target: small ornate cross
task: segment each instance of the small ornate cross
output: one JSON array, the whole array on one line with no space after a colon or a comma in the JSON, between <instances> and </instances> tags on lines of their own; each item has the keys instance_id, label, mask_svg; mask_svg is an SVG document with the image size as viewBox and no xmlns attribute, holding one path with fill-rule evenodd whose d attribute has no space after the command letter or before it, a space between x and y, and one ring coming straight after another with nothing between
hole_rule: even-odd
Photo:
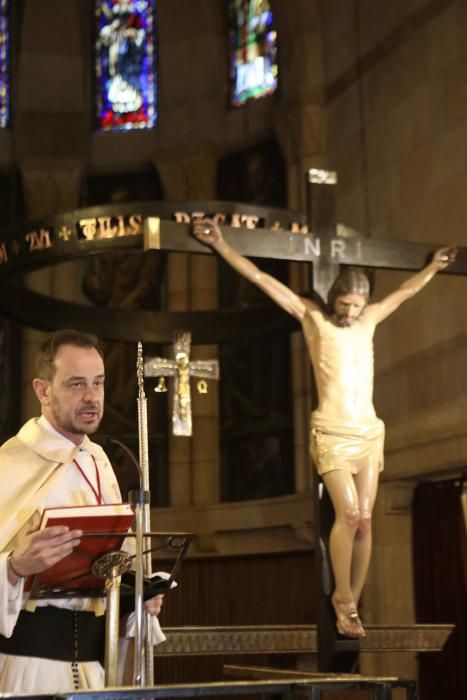
<instances>
[{"instance_id":1,"label":"small ornate cross","mask_svg":"<svg viewBox=\"0 0 467 700\"><path fill-rule=\"evenodd\" d=\"M160 387L163 377L175 377L172 417L173 434L180 436L192 436L192 421L190 377L197 377L201 380L198 385L198 391L206 394L207 386L204 380L209 379L217 380L219 376L219 366L217 360L204 360L190 361L191 339L191 333L182 331L175 334L174 341L174 359L156 357L147 359L144 364L144 374L148 377L160 377Z\"/></svg>"}]
</instances>

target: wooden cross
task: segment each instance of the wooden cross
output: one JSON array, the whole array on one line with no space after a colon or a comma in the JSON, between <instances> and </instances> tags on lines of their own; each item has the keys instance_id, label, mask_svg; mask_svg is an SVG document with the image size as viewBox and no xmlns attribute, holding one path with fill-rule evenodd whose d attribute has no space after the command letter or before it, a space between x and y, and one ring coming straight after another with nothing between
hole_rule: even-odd
<instances>
[{"instance_id":1,"label":"wooden cross","mask_svg":"<svg viewBox=\"0 0 467 700\"><path fill-rule=\"evenodd\" d=\"M155 357L147 359L144 364L144 372L145 376L161 378L155 391L167 391L163 382L163 377L174 377L175 381L172 411L172 418L173 434L179 436L192 436L192 421L190 377L197 377L201 380L198 384L198 393L207 393L207 385L205 380L210 379L215 380L219 379L219 365L217 360L204 360L190 361L191 341L191 333L180 331L174 336L174 359Z\"/></svg>"},{"instance_id":2,"label":"wooden cross","mask_svg":"<svg viewBox=\"0 0 467 700\"><path fill-rule=\"evenodd\" d=\"M417 271L424 267L432 253L441 246L431 244L367 238L340 224L336 225L335 194L336 173L310 170L307 175L307 231L293 232L279 225L269 228L251 228L220 225L225 240L244 256L269 259L278 259L313 263L313 288L324 298L341 264L398 270ZM161 250L212 255L212 249L191 237L191 224L172 221L149 215L144 222L144 250ZM455 262L437 274L458 275L467 275L467 247L459 247ZM222 209L222 202L197 202L196 210L190 209L192 218L199 217L202 212L200 206L204 206L204 213L209 216ZM271 219L275 210L269 209ZM283 210L276 210L279 218Z\"/></svg>"},{"instance_id":3,"label":"wooden cross","mask_svg":"<svg viewBox=\"0 0 467 700\"><path fill-rule=\"evenodd\" d=\"M281 228L254 230L221 225L223 236L239 253L246 256L310 262L310 286L325 302L329 290L342 265L354 265L367 267L417 271L426 265L431 255L439 246L421 243L382 240L366 238L337 224L335 198L336 173L312 169L307 174L307 230L296 233ZM359 640L336 638L335 623L329 599L332 588L332 577L327 550L327 540L334 517L330 501L319 480L315 477L315 520L318 591L318 666L320 671L333 671L348 672L354 670L359 651ZM149 217L145 224L145 250L151 248L210 254L214 252L190 236L191 226ZM467 248L459 247L455 262L437 274L467 275Z\"/></svg>"}]
</instances>

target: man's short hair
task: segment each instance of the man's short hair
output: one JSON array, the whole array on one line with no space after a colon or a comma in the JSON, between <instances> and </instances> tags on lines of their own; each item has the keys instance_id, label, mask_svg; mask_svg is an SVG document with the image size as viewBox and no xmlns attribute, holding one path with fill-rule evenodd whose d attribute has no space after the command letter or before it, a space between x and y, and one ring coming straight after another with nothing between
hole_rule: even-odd
<instances>
[{"instance_id":1,"label":"man's short hair","mask_svg":"<svg viewBox=\"0 0 467 700\"><path fill-rule=\"evenodd\" d=\"M337 297L351 293L358 294L364 298L366 303L368 303L371 291L369 279L367 275L362 269L354 267L347 267L339 273L331 287L328 294L328 308L330 313L334 313L334 308Z\"/></svg>"},{"instance_id":2,"label":"man's short hair","mask_svg":"<svg viewBox=\"0 0 467 700\"><path fill-rule=\"evenodd\" d=\"M95 349L103 358L103 352L98 339L95 335L71 329L65 329L52 332L40 346L36 356L36 364L37 376L43 379L52 380L56 371L55 360L57 354L60 347L64 345L69 345L84 348Z\"/></svg>"}]
</instances>

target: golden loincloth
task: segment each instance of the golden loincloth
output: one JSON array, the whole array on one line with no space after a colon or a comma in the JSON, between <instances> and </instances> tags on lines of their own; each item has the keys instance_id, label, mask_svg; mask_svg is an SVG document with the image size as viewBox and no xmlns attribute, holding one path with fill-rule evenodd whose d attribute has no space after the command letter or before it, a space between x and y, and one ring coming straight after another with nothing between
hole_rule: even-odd
<instances>
[{"instance_id":1,"label":"golden loincloth","mask_svg":"<svg viewBox=\"0 0 467 700\"><path fill-rule=\"evenodd\" d=\"M380 472L384 469L384 441L385 429L383 421L377 418L368 423L352 424L336 424L315 411L312 413L310 435L310 452L319 474L321 475L334 470L343 469L355 474L374 460L378 466Z\"/></svg>"}]
</instances>

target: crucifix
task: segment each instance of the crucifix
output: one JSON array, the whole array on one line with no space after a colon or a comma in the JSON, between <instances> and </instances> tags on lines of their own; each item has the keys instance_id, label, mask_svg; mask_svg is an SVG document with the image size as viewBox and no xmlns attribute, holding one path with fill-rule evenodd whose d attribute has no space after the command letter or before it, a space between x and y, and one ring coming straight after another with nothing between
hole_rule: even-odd
<instances>
[{"instance_id":1,"label":"crucifix","mask_svg":"<svg viewBox=\"0 0 467 700\"><path fill-rule=\"evenodd\" d=\"M202 394L207 393L207 379L217 380L219 376L219 365L217 360L190 360L191 342L191 332L179 331L174 338L174 359L155 357L147 359L144 364L144 375L151 377L159 377L159 382L155 389L158 393L167 391L164 380L165 377L173 377L175 381L172 411L173 434L179 436L192 436L191 390L190 383L190 377L198 377L199 381L197 385L198 392Z\"/></svg>"},{"instance_id":2,"label":"crucifix","mask_svg":"<svg viewBox=\"0 0 467 700\"><path fill-rule=\"evenodd\" d=\"M337 177L333 172L311 170L308 174L307 189L307 226L296 232L276 226L260 232L218 225L215 217L198 209L193 214L191 227L182 224L177 231L176 224L148 218L145 229L145 247L207 253L214 249L238 272L257 285L301 323L304 332L310 341L311 328L324 335L324 322L317 317L327 318L336 329L339 325L335 319L336 306L327 316L312 300L303 300L256 267L245 257L274 258L312 262L310 288L324 301L341 265L422 271L411 284L416 294L438 270L448 274L467 274L467 250L459 248L455 262L443 269L451 260L451 252L437 251L433 264L427 264L436 247L432 245L386 241L365 238L347 229L343 236L336 223L335 188ZM318 637L319 667L321 671L352 671L358 656L360 642L356 635L364 636L354 601L333 604L336 609L348 608L337 621L332 612L331 597L333 586L327 551L327 541L333 516L329 516L326 494L320 479L315 477L315 526L319 600L318 613ZM368 371L372 376L371 337L367 331L386 316L374 307L365 317L366 321L357 327L357 333L351 335L352 355L358 365L358 341L365 339L361 346L370 364ZM329 352L326 361L332 360L330 377L321 372L321 386L339 376L339 370ZM192 228L200 243L185 238ZM346 357L342 334L338 342L342 357ZM377 464L381 464L382 443L371 449L379 449ZM368 293L353 292L353 295L368 299ZM402 290L395 295L402 301L407 298ZM360 626L355 635L350 629L351 625ZM357 387L352 386L352 391L362 400ZM371 416L371 408L366 414L363 410L361 416ZM344 300L347 305L355 305L355 301ZM342 291L340 297L353 296ZM375 440L381 440L381 428ZM335 415L343 413L339 407ZM315 363L310 349L310 360ZM336 626L342 636L337 635Z\"/></svg>"}]
</instances>

